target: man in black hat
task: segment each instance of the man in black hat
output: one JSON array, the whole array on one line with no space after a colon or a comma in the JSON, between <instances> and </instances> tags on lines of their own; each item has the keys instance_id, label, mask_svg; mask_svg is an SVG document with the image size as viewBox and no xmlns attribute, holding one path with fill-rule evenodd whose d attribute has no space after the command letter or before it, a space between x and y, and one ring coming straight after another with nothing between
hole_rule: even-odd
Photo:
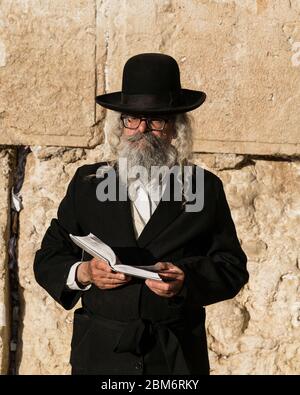
<instances>
[{"instance_id":1,"label":"man in black hat","mask_svg":"<svg viewBox=\"0 0 300 395\"><path fill-rule=\"evenodd\" d=\"M187 181L180 184L182 193L176 196L176 183L183 180L185 168L192 149L192 130L186 113L200 106L205 101L206 93L181 88L179 68L176 61L168 55L150 53L137 55L128 60L123 69L122 91L96 96L97 103L117 113L117 122L109 137L112 149L123 162L98 163L78 168L58 209L57 218L53 219L35 256L34 269L37 281L58 302L66 309L71 309L81 297L82 308L75 310L71 356L72 374L210 374L205 330L205 311L204 306L234 297L248 280L246 265L247 258L241 248L227 202L221 180L210 172L192 164ZM128 265L156 266L161 280L145 279L112 271L106 260L97 259L86 253L82 258L80 248L73 243L69 235L86 235L91 232L112 248L121 262ZM137 168L148 177L128 177L128 169ZM114 193L105 200L103 184L110 187L113 182ZM196 191L196 196L181 187L186 184ZM199 195L203 204L194 204ZM172 173L173 169L180 169L178 173ZM110 179L111 171L116 175Z\"/></svg>"}]
</instances>

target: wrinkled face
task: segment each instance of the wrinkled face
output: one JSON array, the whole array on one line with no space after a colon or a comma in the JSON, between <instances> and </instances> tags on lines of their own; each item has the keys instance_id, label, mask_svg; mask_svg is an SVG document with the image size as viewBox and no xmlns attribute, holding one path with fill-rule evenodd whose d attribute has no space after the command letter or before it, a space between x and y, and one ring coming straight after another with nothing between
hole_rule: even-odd
<instances>
[{"instance_id":1,"label":"wrinkled face","mask_svg":"<svg viewBox=\"0 0 300 395\"><path fill-rule=\"evenodd\" d=\"M175 117L163 118L149 116L145 117L137 115L134 116L126 114L122 114L121 118L123 123L123 133L121 137L121 142L119 146L119 157L127 158L129 167L137 166L144 166L150 174L152 166L166 166L170 167L175 164L177 157L177 150L171 143L173 138L175 138Z\"/></svg>"},{"instance_id":2,"label":"wrinkled face","mask_svg":"<svg viewBox=\"0 0 300 395\"><path fill-rule=\"evenodd\" d=\"M136 139L142 141L144 140L143 135L149 133L161 140L166 144L170 144L172 140L175 136L174 125L174 118L168 117L149 116L145 117L143 115L139 115L131 116L123 113L124 118L123 121L123 135L129 139L135 141ZM135 138L134 136L140 136ZM140 144L140 145L142 149L142 144ZM127 125L128 127L124 126Z\"/></svg>"}]
</instances>

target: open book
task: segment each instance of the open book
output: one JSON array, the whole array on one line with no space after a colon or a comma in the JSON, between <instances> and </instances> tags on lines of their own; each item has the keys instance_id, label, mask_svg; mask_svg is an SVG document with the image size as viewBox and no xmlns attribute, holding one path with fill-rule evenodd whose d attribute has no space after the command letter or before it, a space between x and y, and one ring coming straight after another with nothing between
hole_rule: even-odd
<instances>
[{"instance_id":1,"label":"open book","mask_svg":"<svg viewBox=\"0 0 300 395\"><path fill-rule=\"evenodd\" d=\"M112 270L134 276L147 279L153 279L162 281L161 277L155 272L156 270L155 265L147 266L135 266L125 265L120 262L112 249L106 244L94 235L94 234L90 233L86 236L77 236L70 234L69 235L73 242L81 248L92 256L96 258L98 257L108 262Z\"/></svg>"}]
</instances>

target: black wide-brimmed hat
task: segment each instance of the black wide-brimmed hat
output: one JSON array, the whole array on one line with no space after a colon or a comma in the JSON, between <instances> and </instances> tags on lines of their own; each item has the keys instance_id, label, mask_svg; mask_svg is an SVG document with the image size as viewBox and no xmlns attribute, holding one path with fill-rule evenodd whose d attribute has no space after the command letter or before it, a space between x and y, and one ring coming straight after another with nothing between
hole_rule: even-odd
<instances>
[{"instance_id":1,"label":"black wide-brimmed hat","mask_svg":"<svg viewBox=\"0 0 300 395\"><path fill-rule=\"evenodd\" d=\"M131 57L126 63L123 70L122 87L122 91L105 94L96 97L96 102L106 108L120 112L125 112L131 114L171 114L187 112L195 109L201 105L206 100L206 94L201 91L186 89L181 88L179 67L175 59L168 55L156 53L144 53Z\"/></svg>"}]
</instances>

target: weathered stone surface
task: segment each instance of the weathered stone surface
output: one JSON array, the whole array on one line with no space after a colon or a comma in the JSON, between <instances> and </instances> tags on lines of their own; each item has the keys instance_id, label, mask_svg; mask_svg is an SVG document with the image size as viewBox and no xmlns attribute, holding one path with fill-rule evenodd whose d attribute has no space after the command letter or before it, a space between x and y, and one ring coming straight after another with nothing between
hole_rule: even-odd
<instances>
[{"instance_id":1,"label":"weathered stone surface","mask_svg":"<svg viewBox=\"0 0 300 395\"><path fill-rule=\"evenodd\" d=\"M226 193L239 236L248 259L248 267L250 274L249 282L235 299L223 302L207 307L207 324L212 374L299 374L300 368L300 275L298 263L299 241L297 233L300 220L299 194L300 190L299 169L299 162L280 162L257 160L239 170L218 171L215 166L210 169L220 176L224 183ZM214 162L211 155L197 155L198 163L216 163L218 158L219 167L222 167L222 155L217 155ZM228 158L224 154L224 168L227 168Z\"/></svg>"},{"instance_id":2,"label":"weathered stone surface","mask_svg":"<svg viewBox=\"0 0 300 395\"><path fill-rule=\"evenodd\" d=\"M236 298L207 307L207 327L212 374L300 374L300 281L299 244L296 233L299 226L299 162L260 160L250 154L299 155L300 95L300 2L296 0L273 2L262 0L215 1L211 0L129 0L115 1L107 0L63 2L59 0L26 0L20 1L2 0L0 14L0 144L32 144L32 152L28 157L24 184L21 192L24 208L20 213L19 265L21 290L24 298L24 325L22 331L21 374L65 374L70 372L69 359L72 312L66 312L34 282L32 267L34 255L52 218L56 216L58 205L64 195L68 183L78 166L108 158L110 154L107 145L98 145L94 150L86 149L100 143L114 121L111 111L106 112L93 101L96 94L121 90L122 67L129 57L142 52L162 52L174 56L179 63L183 88L204 90L207 94L207 102L193 113L196 128L194 152L208 152L194 155L197 161L220 176L223 182L241 243L248 257L249 282ZM0 150L1 219L0 298L0 373L7 372L9 341L7 275L7 248L13 149Z\"/></svg>"},{"instance_id":3,"label":"weathered stone surface","mask_svg":"<svg viewBox=\"0 0 300 395\"><path fill-rule=\"evenodd\" d=\"M97 35L106 39L105 92L120 91L123 65L130 56L143 52L161 52L170 54L177 59L182 73L182 87L203 90L207 93L207 102L195 111L197 129L194 150L199 152L217 152L261 154L299 154L299 131L300 118L298 109L300 105L300 37L299 2L237 1L226 1L194 0L182 2L178 0L152 1L125 0L121 2L107 0L97 1ZM103 50L99 49L99 56L103 59ZM98 72L98 78L102 80L102 74ZM97 88L99 94L105 91Z\"/></svg>"},{"instance_id":4,"label":"weathered stone surface","mask_svg":"<svg viewBox=\"0 0 300 395\"><path fill-rule=\"evenodd\" d=\"M1 2L0 25L0 136L0 144L36 144L78 146L86 146L99 142L100 135L96 125L95 100L95 3L91 0L84 1L78 0L65 3L59 0L43 1L30 0L20 1L5 0Z\"/></svg>"},{"instance_id":5,"label":"weathered stone surface","mask_svg":"<svg viewBox=\"0 0 300 395\"><path fill-rule=\"evenodd\" d=\"M299 207L296 193L299 189L299 163L255 160L246 163L244 167L240 168L243 158L217 154L195 155L195 161L202 164L220 176L223 182L239 238L248 257L249 282L236 298L207 307L207 328L212 374L299 374L300 301L299 296L299 244L296 237L296 230L299 226ZM72 323L72 312L66 312L37 285L33 277L32 266L34 254L51 219L56 216L57 207L76 168L83 164L98 161L106 155L103 145L94 150L71 149L47 147L34 147L27 161L25 181L22 191L24 208L20 214L20 234L19 251L20 279L25 301L22 360L20 374L66 374L71 370L68 364Z\"/></svg>"},{"instance_id":6,"label":"weathered stone surface","mask_svg":"<svg viewBox=\"0 0 300 395\"><path fill-rule=\"evenodd\" d=\"M95 94L120 90L123 66L128 57L143 52L159 52L168 53L177 59L182 73L182 87L203 90L207 93L207 100L204 105L195 111L197 130L194 146L195 151L261 154L299 155L300 53L299 1L274 2L247 0L224 1L202 0L181 1L177 0L126 0L122 1L100 0L84 2L77 0L67 5L58 0L40 2L33 0L18 2L6 0L1 2L0 27L0 76L1 80L0 127L2 144L28 144L89 147L99 143L100 135L98 125L106 112L94 102Z\"/></svg>"},{"instance_id":7,"label":"weathered stone surface","mask_svg":"<svg viewBox=\"0 0 300 395\"><path fill-rule=\"evenodd\" d=\"M28 155L27 160L25 178L21 192L24 208L20 213L19 267L20 281L25 302L24 313L24 324L22 334L22 357L19 374L66 374L70 372L69 362L70 340L72 325L72 311L66 311L59 305L36 283L33 273L33 261L36 250L40 248L40 242L52 218L56 217L58 205L66 192L67 185L78 167L87 163L93 163L101 160L101 150L86 151L82 149L71 149L48 147L32 147L33 152Z\"/></svg>"},{"instance_id":8,"label":"weathered stone surface","mask_svg":"<svg viewBox=\"0 0 300 395\"><path fill-rule=\"evenodd\" d=\"M10 304L9 297L9 286L8 282L9 278L8 267L8 243L10 232L10 189L12 181L11 172L13 165L14 151L11 149L2 149L0 151L0 186L1 184L0 193L0 373L3 374L7 373L8 366L10 326L9 319L9 308Z\"/></svg>"}]
</instances>

